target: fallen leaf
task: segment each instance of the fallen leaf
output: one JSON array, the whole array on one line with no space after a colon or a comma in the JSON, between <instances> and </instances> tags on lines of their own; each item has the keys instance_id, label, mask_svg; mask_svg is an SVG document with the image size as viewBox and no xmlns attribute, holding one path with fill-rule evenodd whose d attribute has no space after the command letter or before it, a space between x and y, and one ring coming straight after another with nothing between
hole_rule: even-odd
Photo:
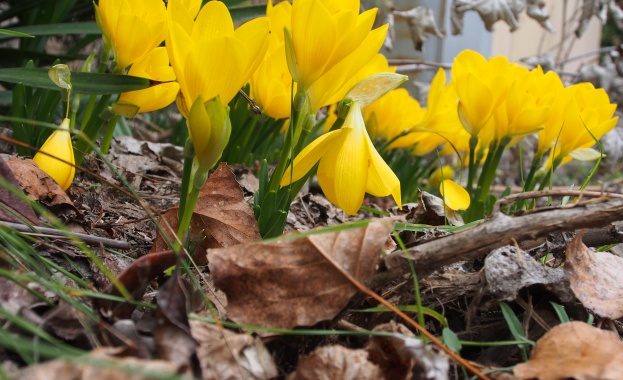
<instances>
[{"instance_id":1,"label":"fallen leaf","mask_svg":"<svg viewBox=\"0 0 623 380\"><path fill-rule=\"evenodd\" d=\"M392 336L373 336L368 343L365 348L369 353L370 360L381 368L384 378L389 379L447 379L449 368L448 358L443 352L439 351L433 346L427 345L420 339L414 336L412 332L404 325L392 321L378 326L372 331L379 332L390 332L396 334Z\"/></svg>"},{"instance_id":2,"label":"fallen leaf","mask_svg":"<svg viewBox=\"0 0 623 380\"><path fill-rule=\"evenodd\" d=\"M517 294L522 288L537 284L543 284L560 298L564 302L569 302L573 300L573 293L571 293L567 280L565 279L563 270L558 268L551 268L544 265L525 252L513 246L504 246L493 251L486 257L484 267L488 288L495 295L498 300L512 301L516 298Z\"/></svg>"},{"instance_id":3,"label":"fallen leaf","mask_svg":"<svg viewBox=\"0 0 623 380\"><path fill-rule=\"evenodd\" d=\"M150 253L136 260L116 278L129 292L133 300L140 300L150 282L169 268L176 264L178 257L172 250ZM130 318L133 311L137 306L126 302L120 302L102 298L94 297L92 302L94 309L104 320L114 323L117 320ZM116 287L110 285L104 293L109 295L120 296L121 294Z\"/></svg>"},{"instance_id":4,"label":"fallen leaf","mask_svg":"<svg viewBox=\"0 0 623 380\"><path fill-rule=\"evenodd\" d=\"M183 368L189 371L192 367L193 359L196 353L197 343L192 336L190 329L188 317L190 310L190 295L188 294L187 287L179 275L179 261L172 275L159 289L156 298L156 302L159 308L156 313L156 326L153 331L154 341L158 359L164 360L178 364Z\"/></svg>"},{"instance_id":5,"label":"fallen leaf","mask_svg":"<svg viewBox=\"0 0 623 380\"><path fill-rule=\"evenodd\" d=\"M252 210L245 200L241 189L231 169L222 162L217 169L211 174L200 193L191 222L189 235L194 239L202 234L206 236L196 252L205 252L205 249L225 247L247 242L261 240L259 229ZM161 218L165 219L168 225L176 229L178 222L178 206L166 212ZM164 238L159 233L152 247L151 252L163 251L169 249ZM198 265L205 264L205 258L196 254L195 261ZM172 233L169 238L173 239Z\"/></svg>"},{"instance_id":6,"label":"fallen leaf","mask_svg":"<svg viewBox=\"0 0 623 380\"><path fill-rule=\"evenodd\" d=\"M91 380L96 379L119 380L141 380L152 379L157 376L161 377L168 374L172 377L177 374L179 369L176 364L158 360L143 360L131 357L115 357L123 354L123 350L118 348L99 348L80 358L71 360L56 359L42 364L30 366L12 374L11 378L15 380Z\"/></svg>"},{"instance_id":7,"label":"fallen leaf","mask_svg":"<svg viewBox=\"0 0 623 380\"><path fill-rule=\"evenodd\" d=\"M579 233L568 246L566 251L565 274L569 281L571 289L584 306L601 316L613 319L623 318L623 258L617 256L607 252L594 252L582 243L582 237L583 233Z\"/></svg>"},{"instance_id":8,"label":"fallen leaf","mask_svg":"<svg viewBox=\"0 0 623 380\"><path fill-rule=\"evenodd\" d=\"M377 259L390 231L388 223L380 221L373 221L364 228L345 230L333 233L316 234L301 238L290 237L274 242L249 243L225 248L208 250L209 268L215 283L227 296L228 303L227 308L228 317L237 322L271 327L290 328L297 326L307 326L332 318L345 307L357 290L324 256L330 257L346 271L359 281L364 282L374 273Z\"/></svg>"},{"instance_id":9,"label":"fallen leaf","mask_svg":"<svg viewBox=\"0 0 623 380\"><path fill-rule=\"evenodd\" d=\"M445 206L443 199L422 190L418 195L418 206L415 210L415 219L416 223L426 224L435 226L446 225L460 226L464 225L464 221L459 213Z\"/></svg>"},{"instance_id":10,"label":"fallen leaf","mask_svg":"<svg viewBox=\"0 0 623 380\"><path fill-rule=\"evenodd\" d=\"M31 200L40 202L50 207L68 207L75 210L73 203L67 195L53 179L39 168L37 164L30 159L15 158L7 162L14 174L20 186Z\"/></svg>"},{"instance_id":11,"label":"fallen leaf","mask_svg":"<svg viewBox=\"0 0 623 380\"><path fill-rule=\"evenodd\" d=\"M592 379L609 380L621 379L623 372L623 343L615 333L598 329L585 323L576 321L562 324L555 327L545 334L537 343L528 362L519 364L514 367L514 375L522 379L554 380L572 378L579 380L588 380Z\"/></svg>"},{"instance_id":12,"label":"fallen leaf","mask_svg":"<svg viewBox=\"0 0 623 380\"><path fill-rule=\"evenodd\" d=\"M202 371L202 379L270 379L278 376L278 370L270 354L261 341L247 334L238 334L228 330L221 330L216 326L200 321L191 321L190 326L193 336L198 343L197 355Z\"/></svg>"},{"instance_id":13,"label":"fallen leaf","mask_svg":"<svg viewBox=\"0 0 623 380\"><path fill-rule=\"evenodd\" d=\"M31 206L19 198L3 186L0 186L0 202L3 206L0 210L0 220L15 223L23 223L23 221L19 218L13 215L14 214L23 218L28 222L34 225L40 225L38 219ZM0 158L0 176L6 181L19 189L20 187L19 183L10 167L5 160Z\"/></svg>"},{"instance_id":14,"label":"fallen leaf","mask_svg":"<svg viewBox=\"0 0 623 380\"><path fill-rule=\"evenodd\" d=\"M299 360L297 369L286 378L289 380L329 380L333 379L354 380L372 380L383 378L380 368L368 360L368 352L360 349L353 350L339 345L324 346L317 349L308 356L304 357Z\"/></svg>"}]
</instances>

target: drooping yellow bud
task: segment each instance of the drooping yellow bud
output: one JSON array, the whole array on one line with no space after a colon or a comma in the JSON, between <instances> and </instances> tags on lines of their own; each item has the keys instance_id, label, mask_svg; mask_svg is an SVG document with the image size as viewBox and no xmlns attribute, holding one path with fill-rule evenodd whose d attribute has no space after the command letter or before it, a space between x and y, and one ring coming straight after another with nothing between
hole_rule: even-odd
<instances>
[{"instance_id":1,"label":"drooping yellow bud","mask_svg":"<svg viewBox=\"0 0 623 380\"><path fill-rule=\"evenodd\" d=\"M33 161L37 163L39 167L58 183L63 190L67 190L73 181L75 174L75 167L66 163L75 164L73 149L69 129L70 119L66 118L62 121L60 128L54 131L41 147L38 153L34 156Z\"/></svg>"}]
</instances>

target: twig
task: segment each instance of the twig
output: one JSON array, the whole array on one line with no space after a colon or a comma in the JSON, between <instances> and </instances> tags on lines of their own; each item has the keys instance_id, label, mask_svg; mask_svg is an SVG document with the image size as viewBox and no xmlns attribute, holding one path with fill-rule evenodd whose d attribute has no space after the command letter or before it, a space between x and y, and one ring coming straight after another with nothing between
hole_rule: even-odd
<instances>
[{"instance_id":1,"label":"twig","mask_svg":"<svg viewBox=\"0 0 623 380\"><path fill-rule=\"evenodd\" d=\"M497 201L493 208L493 214L499 211L501 206L515 202L519 200L539 198L543 197L560 196L586 197L597 198L603 197L608 198L623 198L623 194L602 192L598 191L590 191L568 190L559 189L555 190L550 190L534 191L509 195Z\"/></svg>"},{"instance_id":2,"label":"twig","mask_svg":"<svg viewBox=\"0 0 623 380\"><path fill-rule=\"evenodd\" d=\"M124 250L130 249L132 246L127 242L85 234L43 227L30 226L23 224L0 221L0 226L9 227L26 234L39 235L43 234L66 239L73 237L77 238L90 245L95 246L102 244L107 247Z\"/></svg>"},{"instance_id":3,"label":"twig","mask_svg":"<svg viewBox=\"0 0 623 380\"><path fill-rule=\"evenodd\" d=\"M513 243L513 239L519 241L526 239L534 240L554 232L569 231L585 228L595 228L605 226L615 221L623 221L623 199L616 198L593 202L580 203L571 208L557 208L535 213L512 217L499 212L495 213L489 219L474 227L424 243L415 247L408 249L409 256L415 260L415 266L418 272L423 274L458 261L479 256L488 253L494 249ZM387 256L395 258L402 254L392 254ZM409 270L405 263L404 271Z\"/></svg>"}]
</instances>

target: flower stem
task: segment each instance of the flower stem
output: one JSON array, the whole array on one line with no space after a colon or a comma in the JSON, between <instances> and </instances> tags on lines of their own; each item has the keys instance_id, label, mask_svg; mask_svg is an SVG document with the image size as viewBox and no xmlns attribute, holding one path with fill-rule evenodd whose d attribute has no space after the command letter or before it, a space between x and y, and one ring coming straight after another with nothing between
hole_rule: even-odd
<instances>
[{"instance_id":1,"label":"flower stem","mask_svg":"<svg viewBox=\"0 0 623 380\"><path fill-rule=\"evenodd\" d=\"M473 183L475 179L477 169L477 165L475 156L476 150L478 143L478 136L471 136L469 142L469 156L468 177L466 189L471 196L473 187Z\"/></svg>"}]
</instances>

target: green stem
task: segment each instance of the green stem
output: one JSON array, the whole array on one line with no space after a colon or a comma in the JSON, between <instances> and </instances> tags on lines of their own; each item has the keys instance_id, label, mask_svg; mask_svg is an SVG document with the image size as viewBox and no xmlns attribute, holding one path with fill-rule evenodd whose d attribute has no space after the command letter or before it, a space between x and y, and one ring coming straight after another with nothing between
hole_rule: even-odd
<instances>
[{"instance_id":1,"label":"green stem","mask_svg":"<svg viewBox=\"0 0 623 380\"><path fill-rule=\"evenodd\" d=\"M476 175L477 168L476 155L476 150L478 143L478 136L471 136L469 142L469 155L468 174L468 178L466 188L467 191L471 196L473 188L473 183L475 179Z\"/></svg>"},{"instance_id":2,"label":"green stem","mask_svg":"<svg viewBox=\"0 0 623 380\"><path fill-rule=\"evenodd\" d=\"M541 164L543 153L537 152L533 158L530 170L525 180L523 188L523 192L531 191L533 190L535 185L536 185L535 176Z\"/></svg>"},{"instance_id":3,"label":"green stem","mask_svg":"<svg viewBox=\"0 0 623 380\"><path fill-rule=\"evenodd\" d=\"M178 252L181 248L181 247L185 242L185 236L189 228L192 217L197 200L201 189L193 186L190 192L187 197L185 207L182 212L182 216L179 220L178 224L177 239L174 245L174 251Z\"/></svg>"},{"instance_id":4,"label":"green stem","mask_svg":"<svg viewBox=\"0 0 623 380\"><path fill-rule=\"evenodd\" d=\"M103 154L107 154L109 150L110 146L114 133L115 128L117 124L118 116L116 115L110 119L107 124L101 144L100 149Z\"/></svg>"},{"instance_id":5,"label":"green stem","mask_svg":"<svg viewBox=\"0 0 623 380\"><path fill-rule=\"evenodd\" d=\"M189 135L185 143L184 150L184 163L181 184L180 202L178 212L178 221L183 219L184 210L186 209L187 199L191 182L191 178L192 172L193 162L195 154L194 146L192 140Z\"/></svg>"},{"instance_id":6,"label":"green stem","mask_svg":"<svg viewBox=\"0 0 623 380\"><path fill-rule=\"evenodd\" d=\"M512 140L508 137L503 137L499 144L492 143L491 148L492 150L495 146L495 151L491 157L491 150L487 158L488 166L486 162L480 177L479 184L477 191L477 197L476 199L484 203L489 195L490 188L496 175L497 167L498 167L502 156L506 147Z\"/></svg>"}]
</instances>

